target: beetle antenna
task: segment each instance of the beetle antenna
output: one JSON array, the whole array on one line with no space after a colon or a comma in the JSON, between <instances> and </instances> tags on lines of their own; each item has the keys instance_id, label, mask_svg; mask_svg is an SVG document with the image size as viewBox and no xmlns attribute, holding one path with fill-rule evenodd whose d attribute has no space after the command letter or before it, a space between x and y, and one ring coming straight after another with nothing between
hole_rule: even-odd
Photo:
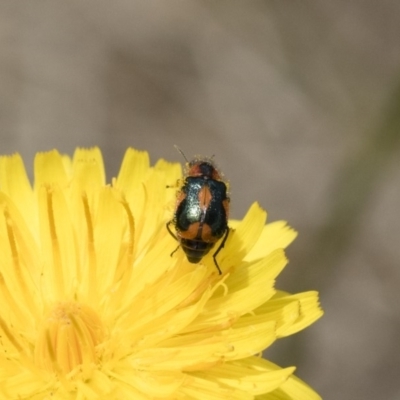
<instances>
[{"instance_id":1,"label":"beetle antenna","mask_svg":"<svg viewBox=\"0 0 400 400\"><path fill-rule=\"evenodd\" d=\"M186 161L188 164L189 162L189 161L182 150L176 145L173 146L176 148L176 149L183 157Z\"/></svg>"}]
</instances>

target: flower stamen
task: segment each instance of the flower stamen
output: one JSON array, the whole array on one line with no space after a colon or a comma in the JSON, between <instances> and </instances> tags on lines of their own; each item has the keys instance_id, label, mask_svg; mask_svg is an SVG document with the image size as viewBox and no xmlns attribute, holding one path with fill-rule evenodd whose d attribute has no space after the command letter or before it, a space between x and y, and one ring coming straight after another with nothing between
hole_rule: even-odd
<instances>
[{"instance_id":1,"label":"flower stamen","mask_svg":"<svg viewBox=\"0 0 400 400\"><path fill-rule=\"evenodd\" d=\"M65 374L70 372L79 365L99 362L99 356L97 347L104 339L105 331L101 322L97 315L92 309L85 305L73 302L64 302L58 304L52 309L44 323L39 335L35 351L35 363L44 369L55 372L60 371Z\"/></svg>"}]
</instances>

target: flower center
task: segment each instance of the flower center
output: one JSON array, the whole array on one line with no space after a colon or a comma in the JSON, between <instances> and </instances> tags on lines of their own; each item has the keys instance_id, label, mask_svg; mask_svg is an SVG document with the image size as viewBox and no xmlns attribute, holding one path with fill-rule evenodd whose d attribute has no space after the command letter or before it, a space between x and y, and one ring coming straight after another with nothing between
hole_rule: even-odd
<instances>
[{"instance_id":1,"label":"flower center","mask_svg":"<svg viewBox=\"0 0 400 400\"><path fill-rule=\"evenodd\" d=\"M99 355L97 346L103 341L105 334L105 330L97 314L89 306L74 302L60 302L54 306L45 319L41 329L40 329L37 342L35 349L35 364L47 370L66 374L79 365L86 364L95 363L99 360Z\"/></svg>"}]
</instances>

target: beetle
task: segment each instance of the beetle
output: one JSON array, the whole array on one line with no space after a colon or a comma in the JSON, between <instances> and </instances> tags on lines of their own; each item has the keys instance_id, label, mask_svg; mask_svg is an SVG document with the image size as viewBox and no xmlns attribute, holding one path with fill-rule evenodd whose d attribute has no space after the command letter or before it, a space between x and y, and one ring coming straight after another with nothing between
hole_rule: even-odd
<instances>
[{"instance_id":1,"label":"beetle","mask_svg":"<svg viewBox=\"0 0 400 400\"><path fill-rule=\"evenodd\" d=\"M177 148L187 161L187 169L183 183L177 195L177 200L173 219L166 224L169 232L179 243L178 247L172 252L171 257L181 246L189 262L198 264L204 256L212 249L218 240L223 239L213 255L214 262L219 274L222 273L217 261L216 257L225 244L230 230L228 222L230 198L228 196L227 184L222 180L222 175L215 165L212 158L195 158L189 162L182 151ZM175 228L175 234L171 228L172 224Z\"/></svg>"}]
</instances>

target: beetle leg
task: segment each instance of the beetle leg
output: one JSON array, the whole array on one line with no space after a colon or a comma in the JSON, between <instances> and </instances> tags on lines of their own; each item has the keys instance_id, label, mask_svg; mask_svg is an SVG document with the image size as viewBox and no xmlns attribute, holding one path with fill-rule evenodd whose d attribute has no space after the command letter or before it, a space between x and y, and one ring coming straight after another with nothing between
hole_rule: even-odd
<instances>
[{"instance_id":1,"label":"beetle leg","mask_svg":"<svg viewBox=\"0 0 400 400\"><path fill-rule=\"evenodd\" d=\"M215 252L214 251L213 257L215 265L220 275L222 274L222 272L220 268L216 259L216 257L220 251L224 246L228 236L230 230L229 226L221 243Z\"/></svg>"},{"instance_id":2,"label":"beetle leg","mask_svg":"<svg viewBox=\"0 0 400 400\"><path fill-rule=\"evenodd\" d=\"M178 245L175 250L172 251L170 255L171 258L175 252L180 248L180 245Z\"/></svg>"},{"instance_id":3,"label":"beetle leg","mask_svg":"<svg viewBox=\"0 0 400 400\"><path fill-rule=\"evenodd\" d=\"M170 224L174 221L170 220L172 221L167 222L166 227L168 231L173 238L178 241L178 238L177 237L173 232L170 227ZM174 253L176 251L175 249Z\"/></svg>"},{"instance_id":4,"label":"beetle leg","mask_svg":"<svg viewBox=\"0 0 400 400\"><path fill-rule=\"evenodd\" d=\"M173 232L170 227L170 224L174 221L170 220L172 221L167 222L166 227L171 236L177 241L179 242L178 238L177 237ZM170 254L170 257L172 257L175 252L179 249L180 245L178 245L176 249Z\"/></svg>"}]
</instances>

